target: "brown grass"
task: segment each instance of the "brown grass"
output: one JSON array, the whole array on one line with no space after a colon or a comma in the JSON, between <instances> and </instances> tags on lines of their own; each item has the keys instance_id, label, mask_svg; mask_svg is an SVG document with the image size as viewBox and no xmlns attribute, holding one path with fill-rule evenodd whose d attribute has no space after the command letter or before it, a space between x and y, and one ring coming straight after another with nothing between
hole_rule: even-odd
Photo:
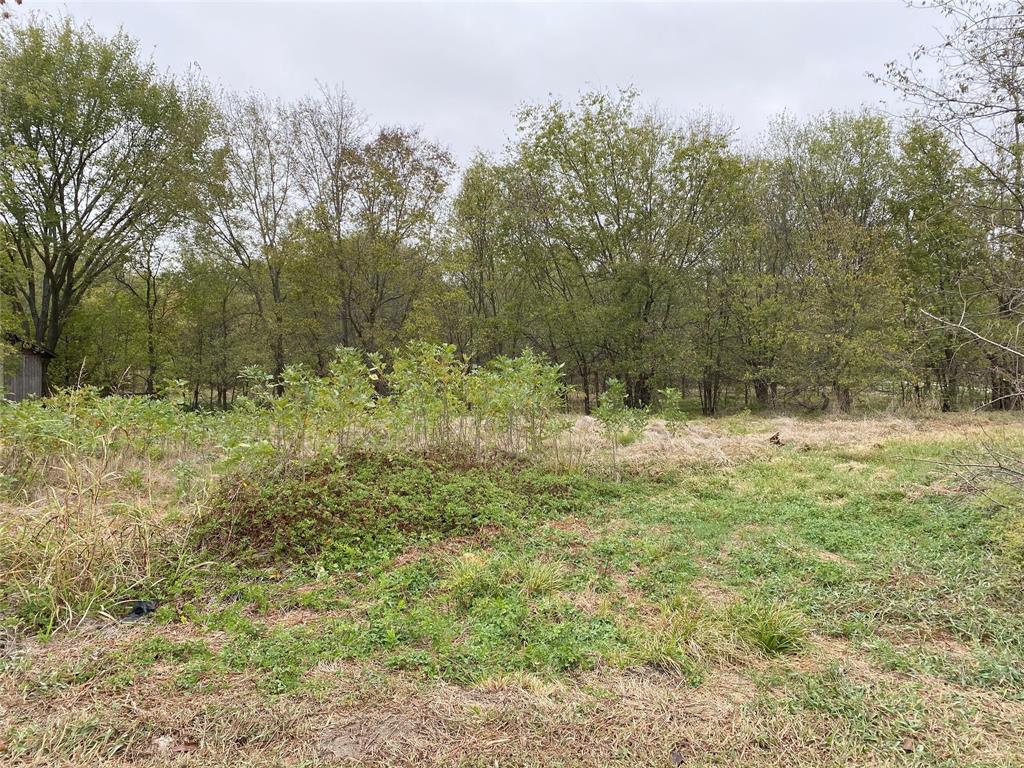
<instances>
[{"instance_id":1,"label":"brown grass","mask_svg":"<svg viewBox=\"0 0 1024 768\"><path fill-rule=\"evenodd\" d=\"M635 471L655 473L685 466L727 466L777 455L780 447L770 443L769 438L778 432L783 445L780 449L799 450L842 448L853 452L870 450L896 439L919 441L953 441L968 437L977 437L1009 427L1017 431L1022 427L1019 419L1001 414L937 414L911 417L893 416L803 418L787 416L729 417L722 419L702 419L676 424L657 419L651 420L639 440L618 450L619 462ZM602 465L609 463L607 442L599 422L593 417L579 416L563 438L584 464ZM842 468L855 472L864 470L866 465L850 460Z\"/></svg>"},{"instance_id":2,"label":"brown grass","mask_svg":"<svg viewBox=\"0 0 1024 768\"><path fill-rule=\"evenodd\" d=\"M441 682L426 683L367 664L340 662L314 669L312 675L321 687L317 692L274 697L260 694L244 674L236 674L221 691L185 694L173 691L169 671L159 666L125 693L72 684L43 696L24 692L10 673L0 677L0 722L31 735L34 753L18 757L0 752L4 766L120 766L373 765L385 766L506 765L902 765L906 757L900 749L867 753L846 731L843 723L824 713L798 709L783 716L764 702L786 693L756 681L748 669L714 666L700 686L690 686L675 674L650 670L602 668L554 683L519 674L491 680L472 688ZM1024 704L929 679L919 686L925 727L909 737L933 755L966 762L1012 765L1024 751ZM909 685L899 674L879 670L849 643L832 638L815 638L806 654L787 662L762 663L761 674L778 667L811 674L837 665L841 674L879 694ZM29 652L43 666L79 661L98 647L79 640ZM192 630L166 626L158 631L182 640ZM106 647L126 642L120 632L97 643Z\"/></svg>"}]
</instances>

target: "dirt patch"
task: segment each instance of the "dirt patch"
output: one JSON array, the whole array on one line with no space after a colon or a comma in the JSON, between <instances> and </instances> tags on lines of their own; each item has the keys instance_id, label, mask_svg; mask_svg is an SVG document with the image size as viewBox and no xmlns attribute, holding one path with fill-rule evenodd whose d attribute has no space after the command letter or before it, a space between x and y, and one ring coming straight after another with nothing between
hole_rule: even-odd
<instances>
[{"instance_id":1,"label":"dirt patch","mask_svg":"<svg viewBox=\"0 0 1024 768\"><path fill-rule=\"evenodd\" d=\"M867 656L846 639L819 635L812 638L807 651L795 659L792 666L802 672L817 672L837 664L841 672L862 680L880 680L888 676L891 682L901 678L893 673L886 673L871 663Z\"/></svg>"},{"instance_id":2,"label":"dirt patch","mask_svg":"<svg viewBox=\"0 0 1024 768\"><path fill-rule=\"evenodd\" d=\"M431 544L414 546L406 549L394 558L391 562L393 567L401 567L422 558L442 558L451 557L466 550L485 550L489 549L493 541L502 533L502 529L494 525L485 525L473 534L460 536L447 537Z\"/></svg>"},{"instance_id":3,"label":"dirt patch","mask_svg":"<svg viewBox=\"0 0 1024 768\"><path fill-rule=\"evenodd\" d=\"M838 564L849 567L855 567L856 563L843 556L836 553L825 550L809 549L808 552L821 561L825 562Z\"/></svg>"},{"instance_id":4,"label":"dirt patch","mask_svg":"<svg viewBox=\"0 0 1024 768\"><path fill-rule=\"evenodd\" d=\"M576 608L584 613L592 616L601 613L608 604L610 599L609 595L601 593L595 590L592 584L588 584L585 589L579 591L559 593L561 597L569 602Z\"/></svg>"},{"instance_id":5,"label":"dirt patch","mask_svg":"<svg viewBox=\"0 0 1024 768\"><path fill-rule=\"evenodd\" d=\"M703 579L698 579L691 584L692 587L702 599L715 609L722 609L728 607L737 601L737 596L721 584Z\"/></svg>"},{"instance_id":6,"label":"dirt patch","mask_svg":"<svg viewBox=\"0 0 1024 768\"><path fill-rule=\"evenodd\" d=\"M422 732L423 726L420 722L404 714L393 713L382 716L366 715L354 717L327 731L318 743L318 752L325 758L344 761L363 762L379 757L399 754L419 753L429 740Z\"/></svg>"}]
</instances>

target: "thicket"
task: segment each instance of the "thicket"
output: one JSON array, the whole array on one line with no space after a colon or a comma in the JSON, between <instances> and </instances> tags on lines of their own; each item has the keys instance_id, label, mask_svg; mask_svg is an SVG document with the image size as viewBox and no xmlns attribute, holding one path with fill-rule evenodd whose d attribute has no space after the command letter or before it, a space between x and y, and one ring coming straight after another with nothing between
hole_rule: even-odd
<instances>
[{"instance_id":1,"label":"thicket","mask_svg":"<svg viewBox=\"0 0 1024 768\"><path fill-rule=\"evenodd\" d=\"M202 551L234 563L290 567L315 565L321 571L341 571L378 565L411 546L426 544L445 537L474 534L487 525L515 529L548 517L577 513L593 501L595 488L601 496L618 493L613 486L575 474L551 473L512 457L479 459L471 455L447 452L429 453L352 452L342 456L298 461L283 468L265 461L226 477L198 522L196 544Z\"/></svg>"},{"instance_id":2,"label":"thicket","mask_svg":"<svg viewBox=\"0 0 1024 768\"><path fill-rule=\"evenodd\" d=\"M0 473L8 491L38 487L58 473L64 481L82 471L83 458L95 459L88 471L101 474L134 461L148 461L201 452L229 468L272 455L280 462L374 448L465 451L471 453L529 454L540 451L561 426L565 393L559 370L528 350L515 358L496 358L476 368L457 355L454 346L416 343L395 354L389 367L352 349L340 349L322 377L301 365L287 366L279 380L252 368L243 373L244 390L230 411L190 411L182 402L182 382L168 382L163 397L108 397L92 386L61 390L46 399L0 404Z\"/></svg>"},{"instance_id":3,"label":"thicket","mask_svg":"<svg viewBox=\"0 0 1024 768\"><path fill-rule=\"evenodd\" d=\"M279 381L251 369L233 410L191 411L183 406L180 384L172 382L162 398L104 396L91 386L64 390L47 399L0 403L0 508L0 601L23 622L45 631L99 611L116 611L127 599L173 591L208 549L220 558L246 555L303 561L318 555L340 569L395 553L397 547L438 536L471 532L485 523L506 523L572 502L569 487L520 463L525 456L558 456L555 437L564 425L564 395L558 369L530 352L473 367L449 345L414 344L394 354L388 367L351 349L340 349L323 377L296 365L284 369L282 393L276 396Z\"/></svg>"}]
</instances>

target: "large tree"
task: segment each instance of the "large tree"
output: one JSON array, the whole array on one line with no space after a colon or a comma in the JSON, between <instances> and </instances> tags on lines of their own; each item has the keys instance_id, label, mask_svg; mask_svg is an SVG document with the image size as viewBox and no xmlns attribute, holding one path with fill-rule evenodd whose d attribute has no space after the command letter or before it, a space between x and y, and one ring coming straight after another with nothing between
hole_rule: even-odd
<instances>
[{"instance_id":1,"label":"large tree","mask_svg":"<svg viewBox=\"0 0 1024 768\"><path fill-rule=\"evenodd\" d=\"M885 119L866 113L831 113L802 125L779 124L777 164L790 206L782 211L788 230L791 310L779 320L786 341L779 367L786 371L794 389L809 387L822 394L824 403L844 412L851 410L856 393L898 371L899 354L902 347L898 275L895 269L889 201L892 190L894 161L890 127Z\"/></svg>"},{"instance_id":2,"label":"large tree","mask_svg":"<svg viewBox=\"0 0 1024 768\"><path fill-rule=\"evenodd\" d=\"M200 171L210 120L203 89L158 73L153 64L140 59L136 43L122 33L106 38L67 19L10 24L0 31L0 184L0 222L4 229L4 252L23 333L38 343L55 350L68 318L88 290L103 274L126 261L143 238L154 236L177 215Z\"/></svg>"},{"instance_id":3,"label":"large tree","mask_svg":"<svg viewBox=\"0 0 1024 768\"><path fill-rule=\"evenodd\" d=\"M303 237L325 257L321 266L327 273L336 276L334 281L321 280L322 285L332 287L337 294L337 333L334 338L346 347L355 344L355 330L351 327L355 287L349 278L352 253L349 237L357 210L358 185L364 169L365 119L343 90L322 86L317 96L304 98L290 108L291 150L295 159L298 184L306 207Z\"/></svg>"},{"instance_id":4,"label":"large tree","mask_svg":"<svg viewBox=\"0 0 1024 768\"><path fill-rule=\"evenodd\" d=\"M928 316L955 317L959 315L963 298L977 292L984 282L984 231L968 205L976 191L974 177L965 166L961 155L942 132L914 122L901 136L896 188L892 203L894 218L900 237L901 262L907 286L905 300L911 312L908 320L920 334L920 341L914 349L911 361L917 372L914 384L916 390L921 379L938 384L939 403L943 411L956 410L965 369L974 357L954 328L942 328L930 333L934 323Z\"/></svg>"},{"instance_id":5,"label":"large tree","mask_svg":"<svg viewBox=\"0 0 1024 768\"><path fill-rule=\"evenodd\" d=\"M513 159L518 176L514 200L521 213L519 247L537 297L533 306L535 343L549 347L578 374L589 402L589 379L602 367L626 381L631 405L649 404L657 378L679 371L689 272L698 264L711 262L733 215L728 192L742 165L731 150L728 131L701 119L682 127L651 110L642 109L634 92L615 95L587 93L572 108L557 102L524 110L520 116L520 139Z\"/></svg>"},{"instance_id":6,"label":"large tree","mask_svg":"<svg viewBox=\"0 0 1024 768\"><path fill-rule=\"evenodd\" d=\"M387 128L382 130L362 148L355 197L352 230L343 250L341 265L345 297L346 326L357 346L368 351L386 350L401 340L402 329L437 268L439 260L435 248L447 186L455 164L447 150L423 137L418 130Z\"/></svg>"},{"instance_id":7,"label":"large tree","mask_svg":"<svg viewBox=\"0 0 1024 768\"><path fill-rule=\"evenodd\" d=\"M889 83L907 100L921 109L921 117L948 135L973 162L985 191L962 201L984 218L989 230L987 245L988 291L966 292L959 316L939 318L946 331L951 328L994 342L985 345L990 364L992 406L1001 409L1024 406L1024 367L1017 337L1024 312L1024 2L1018 0L994 3L981 0L935 0L926 4L946 14L949 25L940 43L915 49L908 62L890 62L880 79Z\"/></svg>"},{"instance_id":8,"label":"large tree","mask_svg":"<svg viewBox=\"0 0 1024 768\"><path fill-rule=\"evenodd\" d=\"M207 205L202 217L202 239L228 262L240 267L264 326L274 377L279 380L286 364L286 267L288 260L286 241L297 203L297 163L290 144L292 128L285 105L271 101L259 94L251 93L243 96L229 96L223 100L217 125L217 173L212 177Z\"/></svg>"}]
</instances>

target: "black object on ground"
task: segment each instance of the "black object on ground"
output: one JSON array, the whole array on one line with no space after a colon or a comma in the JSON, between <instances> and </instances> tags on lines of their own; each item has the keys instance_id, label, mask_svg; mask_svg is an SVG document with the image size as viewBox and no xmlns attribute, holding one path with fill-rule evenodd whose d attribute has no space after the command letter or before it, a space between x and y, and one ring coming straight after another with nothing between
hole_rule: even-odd
<instances>
[{"instance_id":1,"label":"black object on ground","mask_svg":"<svg viewBox=\"0 0 1024 768\"><path fill-rule=\"evenodd\" d=\"M155 601L141 600L132 601L132 610L120 620L125 621L135 621L142 618L155 610L157 606Z\"/></svg>"}]
</instances>

